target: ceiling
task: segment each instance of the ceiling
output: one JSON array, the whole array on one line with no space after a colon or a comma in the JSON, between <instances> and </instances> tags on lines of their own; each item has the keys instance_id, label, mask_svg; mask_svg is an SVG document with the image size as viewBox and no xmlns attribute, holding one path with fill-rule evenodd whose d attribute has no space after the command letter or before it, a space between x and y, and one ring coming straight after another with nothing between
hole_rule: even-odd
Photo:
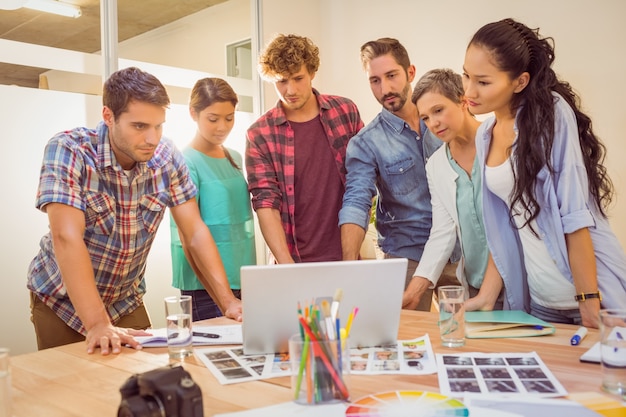
<instances>
[{"instance_id":1,"label":"ceiling","mask_svg":"<svg viewBox=\"0 0 626 417\"><path fill-rule=\"evenodd\" d=\"M4 39L89 53L99 52L101 48L100 33L100 0L62 0L63 2L81 6L82 16L75 19L24 8L13 10L2 10L2 0L0 0L0 39ZM120 42L197 12L208 7L227 1L228 0L117 0L118 22L118 41ZM39 75L48 69L14 65L0 62L0 84L37 88L39 84Z\"/></svg>"}]
</instances>

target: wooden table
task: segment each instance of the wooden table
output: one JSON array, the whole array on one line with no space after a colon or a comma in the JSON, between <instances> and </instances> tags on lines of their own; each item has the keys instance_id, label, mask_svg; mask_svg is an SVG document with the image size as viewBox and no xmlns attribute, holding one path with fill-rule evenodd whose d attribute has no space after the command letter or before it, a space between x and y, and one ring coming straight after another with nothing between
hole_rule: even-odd
<instances>
[{"instance_id":1,"label":"wooden table","mask_svg":"<svg viewBox=\"0 0 626 417\"><path fill-rule=\"evenodd\" d=\"M13 417L50 416L116 416L120 400L119 387L134 373L141 373L169 364L166 348L139 350L126 349L121 355L102 356L98 354L87 355L84 342L12 357ZM592 329L579 346L571 346L569 340L578 327L569 325L557 325L556 335L511 339L468 339L464 347L452 349L440 346L436 313L403 311L398 339L410 339L429 333L435 353L481 352L490 353L517 352L537 352L541 358L569 393L584 392L601 392L600 365L579 362L579 356L600 339L598 331ZM290 381L288 377L228 385L221 385L206 367L193 356L184 363L185 368L202 388L205 416L265 406L291 401ZM398 389L439 391L437 374L421 376L397 375L351 375L351 398L357 398L370 393ZM233 324L229 319L219 318L201 324Z\"/></svg>"}]
</instances>

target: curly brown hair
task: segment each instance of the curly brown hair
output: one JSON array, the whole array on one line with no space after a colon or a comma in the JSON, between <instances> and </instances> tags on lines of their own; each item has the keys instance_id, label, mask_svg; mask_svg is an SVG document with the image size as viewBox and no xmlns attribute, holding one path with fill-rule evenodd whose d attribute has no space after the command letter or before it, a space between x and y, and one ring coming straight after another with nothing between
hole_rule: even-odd
<instances>
[{"instance_id":1,"label":"curly brown hair","mask_svg":"<svg viewBox=\"0 0 626 417\"><path fill-rule=\"evenodd\" d=\"M304 64L310 74L314 74L319 68L319 49L309 38L292 34L287 35L279 34L272 39L261 54L259 58L258 70L262 78L269 81L273 81L282 76L289 75L297 73Z\"/></svg>"}]
</instances>

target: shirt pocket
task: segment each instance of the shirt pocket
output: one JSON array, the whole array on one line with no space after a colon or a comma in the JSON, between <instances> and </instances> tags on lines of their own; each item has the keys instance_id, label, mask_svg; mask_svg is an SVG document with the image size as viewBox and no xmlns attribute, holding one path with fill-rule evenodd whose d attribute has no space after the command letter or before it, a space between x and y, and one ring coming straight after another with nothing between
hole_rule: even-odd
<instances>
[{"instance_id":1,"label":"shirt pocket","mask_svg":"<svg viewBox=\"0 0 626 417\"><path fill-rule=\"evenodd\" d=\"M387 186L393 194L406 195L413 191L417 186L417 181L414 174L415 163L412 158L407 158L397 161L386 163L385 168Z\"/></svg>"},{"instance_id":2,"label":"shirt pocket","mask_svg":"<svg viewBox=\"0 0 626 417\"><path fill-rule=\"evenodd\" d=\"M142 196L139 205L140 214L144 230L150 233L155 233L164 215L169 199L168 193L161 193L151 194Z\"/></svg>"},{"instance_id":3,"label":"shirt pocket","mask_svg":"<svg viewBox=\"0 0 626 417\"><path fill-rule=\"evenodd\" d=\"M96 234L103 235L110 235L115 227L115 199L108 195L100 193L88 192L86 196L86 205L85 214L86 228Z\"/></svg>"}]
</instances>

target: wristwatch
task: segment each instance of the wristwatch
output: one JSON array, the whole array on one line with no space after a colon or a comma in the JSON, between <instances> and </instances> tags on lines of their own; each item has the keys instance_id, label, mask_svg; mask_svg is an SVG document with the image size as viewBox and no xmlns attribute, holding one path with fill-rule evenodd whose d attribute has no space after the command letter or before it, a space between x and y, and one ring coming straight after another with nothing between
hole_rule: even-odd
<instances>
[{"instance_id":1,"label":"wristwatch","mask_svg":"<svg viewBox=\"0 0 626 417\"><path fill-rule=\"evenodd\" d=\"M578 301L584 301L588 299L592 299L596 298L602 301L602 297L600 292L598 291L599 292L589 293L584 293L576 294L575 296L575 300Z\"/></svg>"}]
</instances>

